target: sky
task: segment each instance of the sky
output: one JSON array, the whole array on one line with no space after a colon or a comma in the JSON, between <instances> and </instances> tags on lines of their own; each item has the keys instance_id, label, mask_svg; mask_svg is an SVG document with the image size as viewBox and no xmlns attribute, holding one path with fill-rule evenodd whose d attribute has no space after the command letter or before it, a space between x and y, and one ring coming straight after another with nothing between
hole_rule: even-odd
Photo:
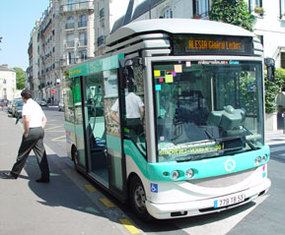
<instances>
[{"instance_id":1,"label":"sky","mask_svg":"<svg viewBox=\"0 0 285 235\"><path fill-rule=\"evenodd\" d=\"M41 17L43 12L48 8L49 4L49 0L0 0L0 37L2 37L2 41L0 44L0 65L4 64L8 64L8 68L18 67L23 68L21 69L26 70L29 65L28 57L28 53L27 51L30 39L30 35L34 26L36 21Z\"/></svg>"}]
</instances>

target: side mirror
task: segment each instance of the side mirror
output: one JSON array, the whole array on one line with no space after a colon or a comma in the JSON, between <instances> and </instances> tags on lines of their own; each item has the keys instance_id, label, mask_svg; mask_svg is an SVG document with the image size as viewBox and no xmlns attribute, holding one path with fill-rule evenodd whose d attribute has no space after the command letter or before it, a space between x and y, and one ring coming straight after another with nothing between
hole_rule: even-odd
<instances>
[{"instance_id":1,"label":"side mirror","mask_svg":"<svg viewBox=\"0 0 285 235\"><path fill-rule=\"evenodd\" d=\"M121 82L122 88L125 88L129 86L133 86L134 84L134 76L133 67L136 67L141 65L142 63L141 58L137 57L131 59L129 58L124 58L119 60L120 70L121 75L122 79Z\"/></svg>"},{"instance_id":2,"label":"side mirror","mask_svg":"<svg viewBox=\"0 0 285 235\"><path fill-rule=\"evenodd\" d=\"M272 58L265 58L264 61L265 64L267 69L267 77L268 81L274 81L275 64L275 60Z\"/></svg>"}]
</instances>

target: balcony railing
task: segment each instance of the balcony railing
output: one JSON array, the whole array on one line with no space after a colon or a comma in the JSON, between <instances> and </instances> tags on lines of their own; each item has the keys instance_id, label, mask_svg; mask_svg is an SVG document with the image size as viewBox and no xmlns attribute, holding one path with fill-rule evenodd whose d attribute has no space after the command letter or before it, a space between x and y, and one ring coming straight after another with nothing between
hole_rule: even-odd
<instances>
[{"instance_id":1,"label":"balcony railing","mask_svg":"<svg viewBox=\"0 0 285 235\"><path fill-rule=\"evenodd\" d=\"M66 23L65 28L68 29L74 29L74 23Z\"/></svg>"},{"instance_id":2,"label":"balcony railing","mask_svg":"<svg viewBox=\"0 0 285 235\"><path fill-rule=\"evenodd\" d=\"M74 46L74 41L67 41L66 46L66 47L71 48L75 47Z\"/></svg>"},{"instance_id":3,"label":"balcony railing","mask_svg":"<svg viewBox=\"0 0 285 235\"><path fill-rule=\"evenodd\" d=\"M78 27L87 27L87 21L81 21L83 22L78 22Z\"/></svg>"},{"instance_id":4,"label":"balcony railing","mask_svg":"<svg viewBox=\"0 0 285 235\"><path fill-rule=\"evenodd\" d=\"M94 11L94 1L85 1L87 2L82 2L69 4L63 5L60 6L60 13L64 14L65 13L76 11Z\"/></svg>"}]
</instances>

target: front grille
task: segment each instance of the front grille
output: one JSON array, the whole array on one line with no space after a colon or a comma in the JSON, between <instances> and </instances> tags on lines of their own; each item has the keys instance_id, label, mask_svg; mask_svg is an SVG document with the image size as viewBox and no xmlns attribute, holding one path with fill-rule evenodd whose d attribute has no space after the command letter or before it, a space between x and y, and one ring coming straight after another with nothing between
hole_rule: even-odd
<instances>
[{"instance_id":1,"label":"front grille","mask_svg":"<svg viewBox=\"0 0 285 235\"><path fill-rule=\"evenodd\" d=\"M219 176L214 177L210 177L201 179L188 180L187 182L198 186L212 188L221 188L233 185L238 183L244 180L250 176L255 170L257 168L251 168L251 169L235 173Z\"/></svg>"}]
</instances>

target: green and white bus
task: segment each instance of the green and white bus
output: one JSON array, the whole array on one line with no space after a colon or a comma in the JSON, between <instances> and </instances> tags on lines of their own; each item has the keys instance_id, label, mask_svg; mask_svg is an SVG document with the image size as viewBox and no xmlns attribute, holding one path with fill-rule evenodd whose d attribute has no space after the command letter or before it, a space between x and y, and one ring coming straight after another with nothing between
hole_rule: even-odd
<instances>
[{"instance_id":1,"label":"green and white bus","mask_svg":"<svg viewBox=\"0 0 285 235\"><path fill-rule=\"evenodd\" d=\"M245 204L266 193L272 184L267 175L267 163L270 157L269 147L265 145L264 128L263 49L258 39L251 33L239 27L223 23L200 20L180 19L153 19L130 23L117 30L106 39L107 48L105 54L69 68L64 92L65 106L65 124L68 154L74 162L75 168L123 202L129 202L132 209L142 218L153 217L159 219L177 218L217 212ZM128 104L139 100L140 116L130 116ZM133 99L127 99L132 92Z\"/></svg>"}]
</instances>

